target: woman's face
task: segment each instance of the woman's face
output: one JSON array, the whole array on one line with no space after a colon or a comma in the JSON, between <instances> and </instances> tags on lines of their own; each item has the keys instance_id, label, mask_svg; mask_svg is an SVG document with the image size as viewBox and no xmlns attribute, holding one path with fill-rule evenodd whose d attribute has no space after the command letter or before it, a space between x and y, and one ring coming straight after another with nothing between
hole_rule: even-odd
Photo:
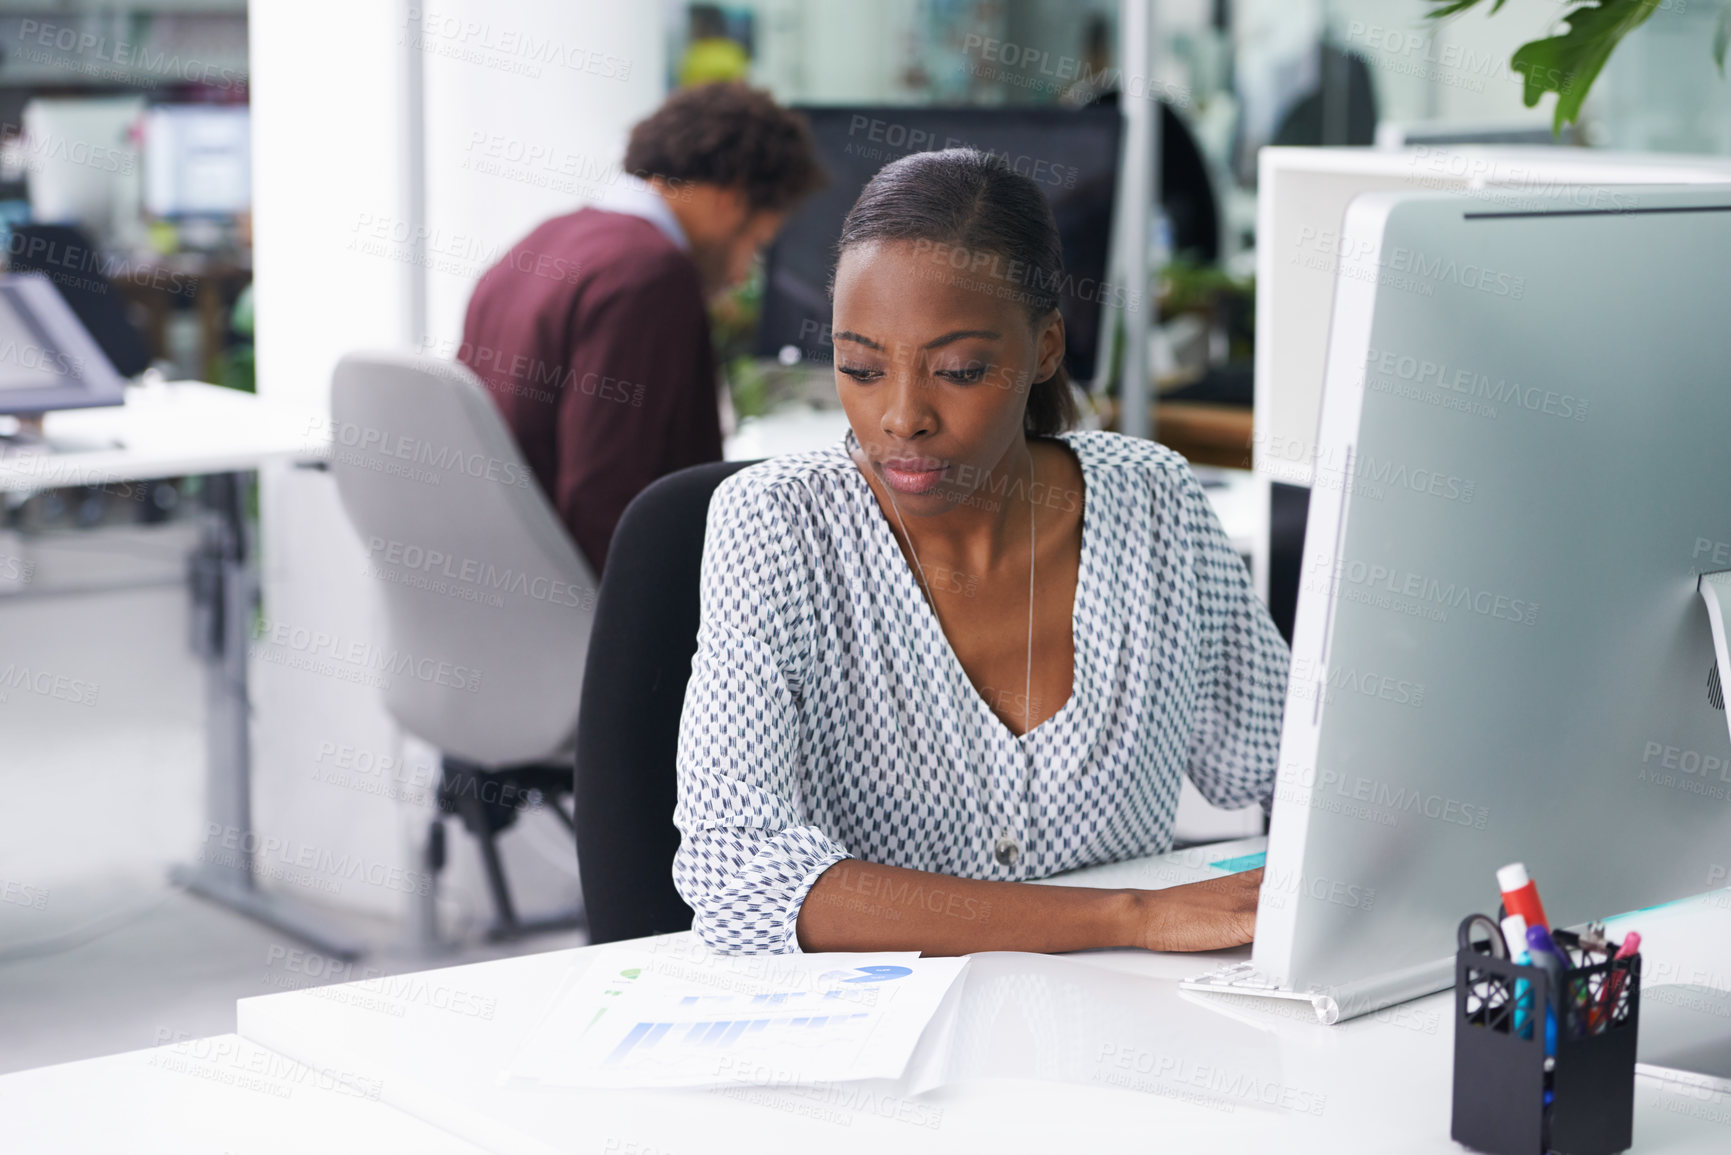
<instances>
[{"instance_id":1,"label":"woman's face","mask_svg":"<svg viewBox=\"0 0 1731 1155\"><path fill-rule=\"evenodd\" d=\"M1064 327L1058 312L1031 323L1015 265L995 255L971 255L927 241L885 241L854 245L841 254L834 282L833 327L837 392L860 446L859 464L892 493L898 508L913 516L942 513L970 498L994 472L1020 459L1029 385L1056 373L1064 351Z\"/></svg>"}]
</instances>

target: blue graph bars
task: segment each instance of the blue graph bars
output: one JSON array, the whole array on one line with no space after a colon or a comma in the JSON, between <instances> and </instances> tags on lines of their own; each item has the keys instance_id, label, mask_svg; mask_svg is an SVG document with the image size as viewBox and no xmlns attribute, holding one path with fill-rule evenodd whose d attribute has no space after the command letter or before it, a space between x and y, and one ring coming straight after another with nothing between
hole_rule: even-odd
<instances>
[{"instance_id":1,"label":"blue graph bars","mask_svg":"<svg viewBox=\"0 0 1731 1155\"><path fill-rule=\"evenodd\" d=\"M633 1053L651 1050L676 1027L685 1027L678 1040L681 1047L722 1050L732 1046L745 1034L763 1031L775 1025L792 1031L796 1029L817 1030L869 1016L864 1011L847 1014L760 1017L743 1019L703 1021L686 1024L670 1022L641 1022L635 1023L605 1060L605 1066L617 1065Z\"/></svg>"}]
</instances>

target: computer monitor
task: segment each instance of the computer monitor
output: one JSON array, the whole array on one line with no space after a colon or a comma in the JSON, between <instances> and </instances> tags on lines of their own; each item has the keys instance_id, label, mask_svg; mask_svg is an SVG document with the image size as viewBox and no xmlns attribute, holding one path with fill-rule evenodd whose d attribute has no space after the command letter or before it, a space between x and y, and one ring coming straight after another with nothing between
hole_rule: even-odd
<instances>
[{"instance_id":1,"label":"computer monitor","mask_svg":"<svg viewBox=\"0 0 1731 1155\"><path fill-rule=\"evenodd\" d=\"M1542 110L1535 110L1535 114L1522 119L1475 122L1449 118L1409 121L1379 121L1376 126L1374 146L1383 150L1396 150L1404 148L1484 145L1532 148L1577 147L1581 145L1579 127L1573 124L1564 125L1560 132L1553 126L1553 118Z\"/></svg>"},{"instance_id":2,"label":"computer monitor","mask_svg":"<svg viewBox=\"0 0 1731 1155\"><path fill-rule=\"evenodd\" d=\"M138 155L131 136L146 105L142 96L116 97L35 97L23 107L22 158L33 222L79 225L105 243L125 239L126 230L138 213Z\"/></svg>"},{"instance_id":3,"label":"computer monitor","mask_svg":"<svg viewBox=\"0 0 1731 1155\"><path fill-rule=\"evenodd\" d=\"M124 382L45 274L38 273L0 275L0 415L30 417L56 410L123 404Z\"/></svg>"},{"instance_id":4,"label":"computer monitor","mask_svg":"<svg viewBox=\"0 0 1731 1155\"><path fill-rule=\"evenodd\" d=\"M1370 191L1406 189L1416 191L1475 190L1484 205L1568 186L1579 187L1576 207L1593 208L1593 187L1610 184L1719 183L1731 181L1731 157L1623 153L1594 149L1435 145L1393 150L1268 147L1259 152L1256 267L1254 468L1273 480L1308 487L1314 449L1343 213L1354 197Z\"/></svg>"},{"instance_id":5,"label":"computer monitor","mask_svg":"<svg viewBox=\"0 0 1731 1155\"><path fill-rule=\"evenodd\" d=\"M1565 189L1492 203L1468 193L1377 192L1355 198L1344 217L1279 768L1253 957L1246 971L1213 984L1309 997L1324 1017L1349 1017L1451 985L1456 924L1468 913L1497 909L1496 868L1520 860L1535 876L1554 925L1573 925L1724 886L1731 836L1731 738L1702 574L1731 569L1731 390L1723 389L1731 348L1723 307L1731 293L1731 186L1612 186L1596 208Z\"/></svg>"},{"instance_id":6,"label":"computer monitor","mask_svg":"<svg viewBox=\"0 0 1731 1155\"><path fill-rule=\"evenodd\" d=\"M246 105L159 105L148 110L145 119L145 208L154 216L171 219L230 217L250 210L251 199L250 113Z\"/></svg>"},{"instance_id":7,"label":"computer monitor","mask_svg":"<svg viewBox=\"0 0 1731 1155\"><path fill-rule=\"evenodd\" d=\"M764 296L756 344L759 355L828 363L834 356L828 333L831 315L827 288L843 220L869 179L886 164L910 153L969 146L991 152L1038 183L1051 203L1061 238L1068 279L1059 306L1067 327L1066 363L1073 380L1086 383L1094 377L1103 310L1122 304L1106 281L1121 132L1121 115L1111 106L1072 110L857 106L802 108L830 183L793 212L767 255Z\"/></svg>"},{"instance_id":8,"label":"computer monitor","mask_svg":"<svg viewBox=\"0 0 1731 1155\"><path fill-rule=\"evenodd\" d=\"M1594 149L1423 144L1401 150L1267 147L1260 151L1257 208L1253 469L1272 481L1270 523L1277 526L1304 515L1314 453L1342 218L1348 203L1361 193L1386 189L1425 191L1472 189L1487 206L1535 192L1572 186L1578 207L1588 207L1605 196L1593 190L1605 184L1723 183L1731 180L1731 158L1610 152ZM1298 569L1283 541L1252 557L1254 582L1280 623L1288 622L1296 610Z\"/></svg>"}]
</instances>

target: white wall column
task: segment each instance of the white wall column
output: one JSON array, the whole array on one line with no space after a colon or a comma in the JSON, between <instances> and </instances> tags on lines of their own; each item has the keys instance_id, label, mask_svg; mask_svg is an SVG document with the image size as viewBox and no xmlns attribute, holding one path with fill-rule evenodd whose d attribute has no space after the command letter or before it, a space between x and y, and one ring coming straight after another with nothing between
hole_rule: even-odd
<instances>
[{"instance_id":1,"label":"white wall column","mask_svg":"<svg viewBox=\"0 0 1731 1155\"><path fill-rule=\"evenodd\" d=\"M617 169L628 128L662 99L665 30L659 6L587 0L454 0L436 5L318 0L254 0L250 8L259 389L266 396L326 415L331 371L340 356L357 348L418 348L448 357L456 348L467 298L480 274L536 223L589 202ZM265 881L322 902L398 918L408 911L412 895L388 880L419 869L414 841L423 827L437 776L425 752L406 747L382 709L377 688L345 674L341 660L310 669L289 664L301 654L264 636L253 659L255 823L261 834L310 855L313 864ZM327 473L284 469L261 479L265 622L350 645L383 646L365 551L346 521ZM524 914L574 898L575 859L567 836L527 821L504 841ZM471 840L453 829L449 882L460 906L486 915ZM359 860L362 877L341 874Z\"/></svg>"}]
</instances>

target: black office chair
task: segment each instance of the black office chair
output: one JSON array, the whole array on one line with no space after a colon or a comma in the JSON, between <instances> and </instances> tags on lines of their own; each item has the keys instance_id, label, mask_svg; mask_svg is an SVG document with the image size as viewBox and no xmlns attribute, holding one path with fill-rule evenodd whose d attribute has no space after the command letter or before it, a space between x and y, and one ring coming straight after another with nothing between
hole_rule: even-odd
<instances>
[{"instance_id":1,"label":"black office chair","mask_svg":"<svg viewBox=\"0 0 1731 1155\"><path fill-rule=\"evenodd\" d=\"M1302 572L1303 551L1311 491L1308 487L1272 482L1271 499L1268 609L1278 629L1290 646L1292 641Z\"/></svg>"},{"instance_id":2,"label":"black office chair","mask_svg":"<svg viewBox=\"0 0 1731 1155\"><path fill-rule=\"evenodd\" d=\"M1214 265L1220 257L1220 203L1201 147L1185 120L1169 102L1159 101L1160 116L1159 201L1171 225L1173 253L1182 254L1201 265ZM1120 93L1114 89L1097 96L1088 106L1120 107ZM1110 196L1105 201L1106 212L1111 210ZM1072 254L1064 253L1067 266Z\"/></svg>"},{"instance_id":3,"label":"black office chair","mask_svg":"<svg viewBox=\"0 0 1731 1155\"><path fill-rule=\"evenodd\" d=\"M575 813L579 869L591 942L600 943L690 929L693 913L672 884L671 865L680 840L672 819L677 797L676 762L678 731L699 622L699 580L708 506L717 484L752 462L724 462L688 468L655 481L628 505L612 539L597 600L578 715L575 761Z\"/></svg>"},{"instance_id":4,"label":"black office chair","mask_svg":"<svg viewBox=\"0 0 1731 1155\"><path fill-rule=\"evenodd\" d=\"M1282 119L1271 143L1280 146L1367 146L1374 143L1378 112L1375 87L1369 65L1363 57L1325 43L1319 46L1321 78L1317 87L1295 102Z\"/></svg>"}]
</instances>

